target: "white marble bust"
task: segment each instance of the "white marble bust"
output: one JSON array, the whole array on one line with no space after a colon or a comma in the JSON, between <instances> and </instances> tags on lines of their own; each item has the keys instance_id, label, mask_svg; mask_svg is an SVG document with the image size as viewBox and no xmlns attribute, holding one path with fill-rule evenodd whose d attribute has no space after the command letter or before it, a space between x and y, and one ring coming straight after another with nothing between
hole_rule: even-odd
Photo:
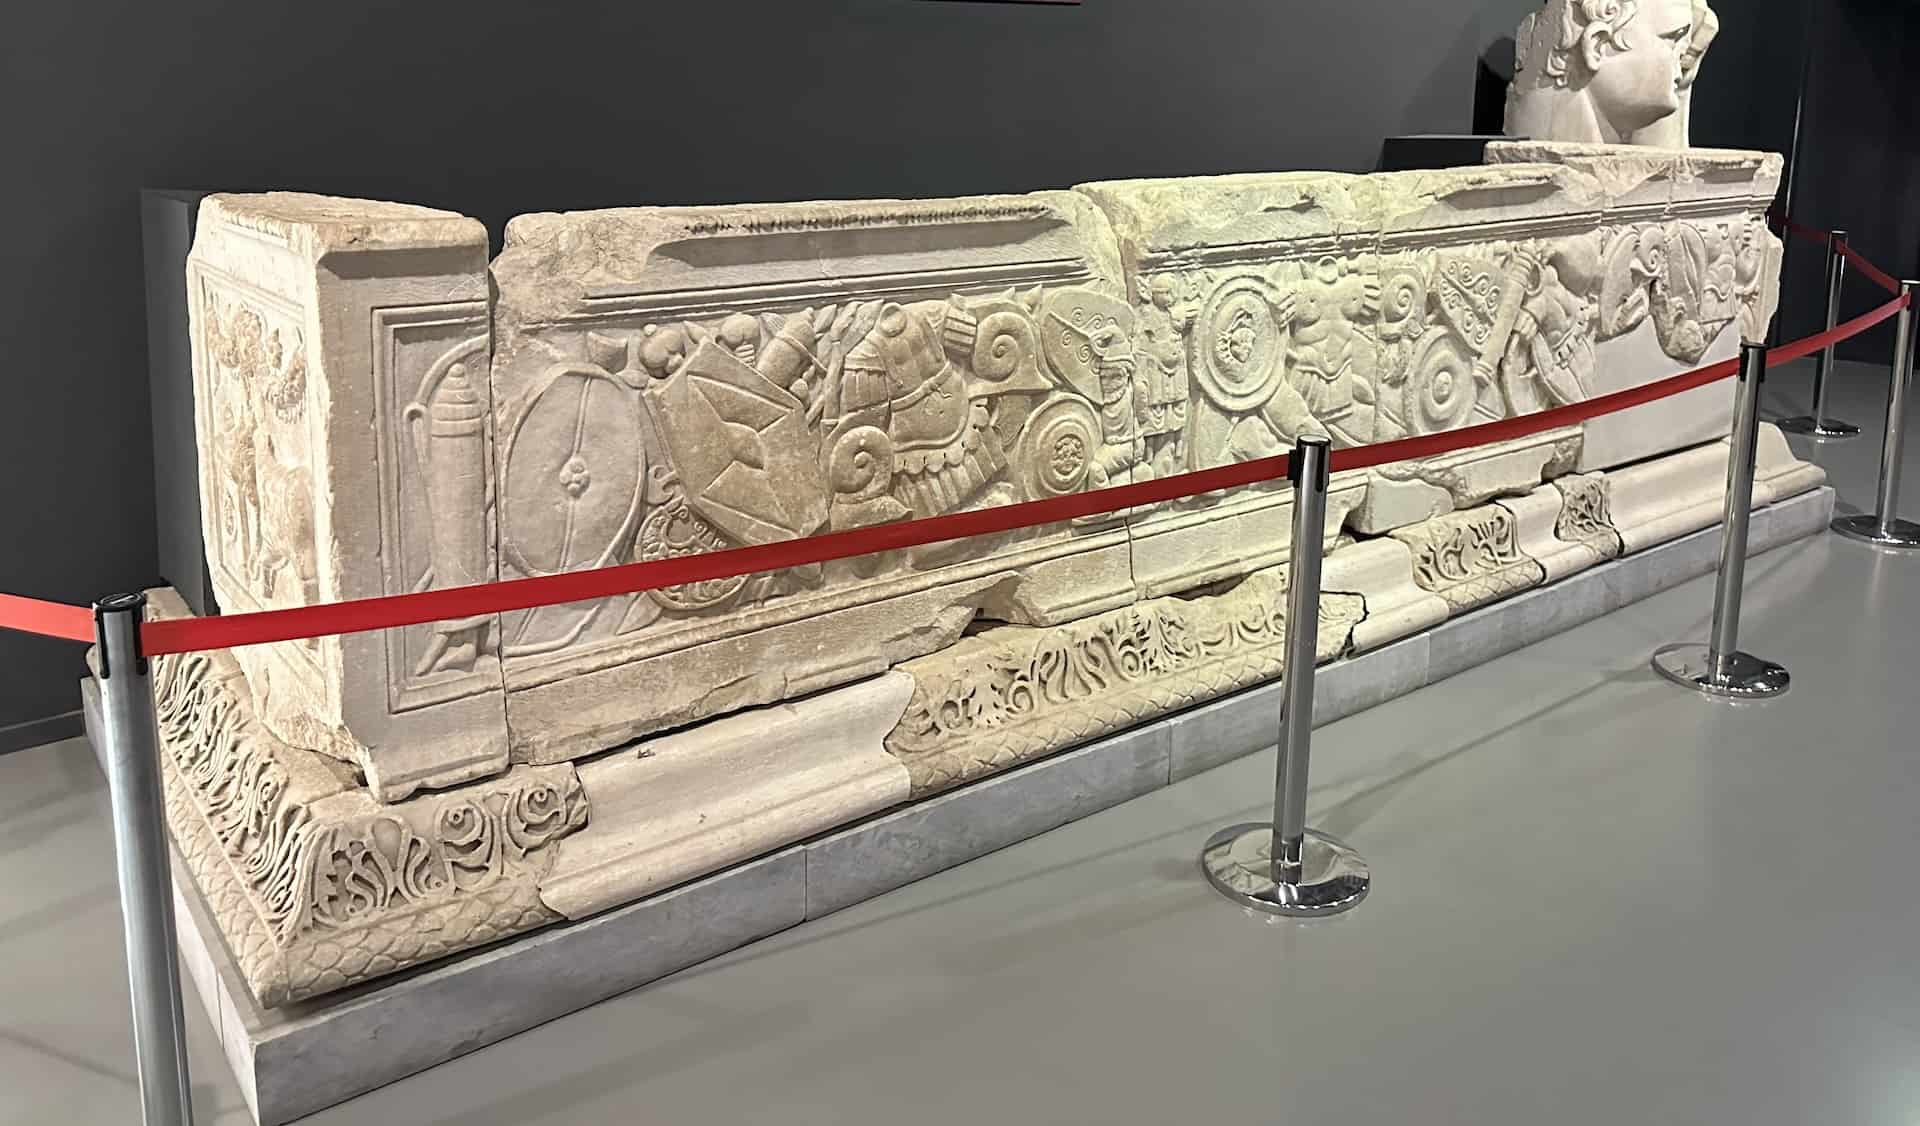
<instances>
[{"instance_id":1,"label":"white marble bust","mask_svg":"<svg viewBox=\"0 0 1920 1126\"><path fill-rule=\"evenodd\" d=\"M1506 132L1513 136L1565 142L1622 143L1677 148L1688 147L1692 86L1702 58L1718 30L1718 20L1705 0L1548 0L1543 9L1523 21L1516 35L1516 73L1507 97Z\"/></svg>"}]
</instances>

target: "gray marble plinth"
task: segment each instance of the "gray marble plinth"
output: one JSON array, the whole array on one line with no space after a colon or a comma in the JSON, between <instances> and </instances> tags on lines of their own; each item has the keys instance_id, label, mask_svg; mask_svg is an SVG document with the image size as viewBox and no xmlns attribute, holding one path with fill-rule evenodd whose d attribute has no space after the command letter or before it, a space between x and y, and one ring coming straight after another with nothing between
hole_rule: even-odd
<instances>
[{"instance_id":1,"label":"gray marble plinth","mask_svg":"<svg viewBox=\"0 0 1920 1126\"><path fill-rule=\"evenodd\" d=\"M263 1126L277 1126L765 937L1046 831L1275 743L1280 693L1265 684L883 815L636 903L316 1001L265 1011L255 1006L184 869L175 865L182 961L216 1029L244 1095ZM1315 718L1324 724L1422 687L1713 570L1721 531L1715 526L1455 618L1431 630L1318 670ZM1826 486L1754 511L1750 548L1755 554L1824 530L1833 515L1834 491ZM89 732L97 725L97 690L82 684Z\"/></svg>"}]
</instances>

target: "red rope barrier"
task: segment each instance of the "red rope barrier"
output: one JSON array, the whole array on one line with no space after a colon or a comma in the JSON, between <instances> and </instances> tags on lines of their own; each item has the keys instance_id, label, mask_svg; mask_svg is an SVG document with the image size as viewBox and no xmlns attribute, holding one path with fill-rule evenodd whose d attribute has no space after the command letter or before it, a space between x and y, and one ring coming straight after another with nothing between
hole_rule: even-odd
<instances>
[{"instance_id":1,"label":"red rope barrier","mask_svg":"<svg viewBox=\"0 0 1920 1126\"><path fill-rule=\"evenodd\" d=\"M1903 290L1900 281L1880 268L1853 248L1849 242L1843 240L1839 244L1840 253L1864 276L1889 293L1898 294ZM1769 219L1776 223L1781 231L1809 241L1827 243L1832 240L1833 232L1813 228L1773 212L1769 212Z\"/></svg>"},{"instance_id":2,"label":"red rope barrier","mask_svg":"<svg viewBox=\"0 0 1920 1126\"><path fill-rule=\"evenodd\" d=\"M92 642L96 635L91 608L9 594L0 592L0 627L65 640Z\"/></svg>"},{"instance_id":3,"label":"red rope barrier","mask_svg":"<svg viewBox=\"0 0 1920 1126\"><path fill-rule=\"evenodd\" d=\"M689 556L469 586L229 616L151 621L142 630L143 651L154 656L390 628L554 605L775 570L1102 515L1286 477L1289 457L1277 456L1144 482L995 508ZM1550 410L1446 432L1336 451L1330 461L1334 472L1429 457L1563 427L1695 389L1737 374L1738 360L1728 360L1647 384ZM0 594L0 627L69 640L93 640L93 618L88 608ZM1875 326L1907 306L1905 295L1831 330L1770 351L1769 365L1784 364Z\"/></svg>"},{"instance_id":4,"label":"red rope barrier","mask_svg":"<svg viewBox=\"0 0 1920 1126\"><path fill-rule=\"evenodd\" d=\"M1825 243L1830 240L1832 233L1802 224L1790 218L1776 214L1770 213L1770 217L1778 223L1783 233L1790 234L1807 240Z\"/></svg>"},{"instance_id":5,"label":"red rope barrier","mask_svg":"<svg viewBox=\"0 0 1920 1126\"><path fill-rule=\"evenodd\" d=\"M1899 294L1902 290L1900 281L1882 270L1858 252L1847 242L1842 242L1839 247L1842 254L1865 277L1890 293Z\"/></svg>"}]
</instances>

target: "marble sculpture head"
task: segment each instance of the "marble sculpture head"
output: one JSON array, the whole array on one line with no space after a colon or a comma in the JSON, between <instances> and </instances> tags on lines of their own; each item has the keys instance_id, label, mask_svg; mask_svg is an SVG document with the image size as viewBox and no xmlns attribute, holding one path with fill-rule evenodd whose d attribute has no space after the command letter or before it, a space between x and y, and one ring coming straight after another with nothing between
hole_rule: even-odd
<instances>
[{"instance_id":1,"label":"marble sculpture head","mask_svg":"<svg viewBox=\"0 0 1920 1126\"><path fill-rule=\"evenodd\" d=\"M1718 29L1718 21L1704 0L1549 0L1545 7L1522 23L1516 39L1516 72L1508 100L1507 132L1542 140L1686 147L1690 92L1701 59Z\"/></svg>"}]
</instances>

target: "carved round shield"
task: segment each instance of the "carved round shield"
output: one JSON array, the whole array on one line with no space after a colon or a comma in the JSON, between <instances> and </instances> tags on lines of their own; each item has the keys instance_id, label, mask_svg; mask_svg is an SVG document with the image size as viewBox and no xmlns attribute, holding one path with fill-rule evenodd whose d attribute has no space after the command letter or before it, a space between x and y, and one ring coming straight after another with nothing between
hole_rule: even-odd
<instances>
[{"instance_id":1,"label":"carved round shield","mask_svg":"<svg viewBox=\"0 0 1920 1126\"><path fill-rule=\"evenodd\" d=\"M1283 331L1273 312L1279 296L1267 282L1253 276L1231 279L1214 290L1194 330L1193 349L1199 354L1194 370L1202 391L1223 410L1237 413L1255 410L1269 401L1283 375Z\"/></svg>"},{"instance_id":2,"label":"carved round shield","mask_svg":"<svg viewBox=\"0 0 1920 1126\"><path fill-rule=\"evenodd\" d=\"M638 396L605 371L588 365L558 365L549 372L514 420L507 446L500 503L502 549L510 563L530 576L604 565L630 545L642 501L646 456Z\"/></svg>"},{"instance_id":3,"label":"carved round shield","mask_svg":"<svg viewBox=\"0 0 1920 1126\"><path fill-rule=\"evenodd\" d=\"M1407 426L1416 434L1429 434L1452 429L1465 424L1478 399L1477 378L1474 371L1474 359L1463 342L1451 332L1439 331L1429 334L1416 353L1404 391Z\"/></svg>"},{"instance_id":4,"label":"carved round shield","mask_svg":"<svg viewBox=\"0 0 1920 1126\"><path fill-rule=\"evenodd\" d=\"M1093 410L1079 398L1057 394L1044 402L1029 418L1017 441L1016 462L1028 499L1041 499L1075 493L1084 487L1092 468L1094 458L1102 444L1100 424Z\"/></svg>"}]
</instances>

